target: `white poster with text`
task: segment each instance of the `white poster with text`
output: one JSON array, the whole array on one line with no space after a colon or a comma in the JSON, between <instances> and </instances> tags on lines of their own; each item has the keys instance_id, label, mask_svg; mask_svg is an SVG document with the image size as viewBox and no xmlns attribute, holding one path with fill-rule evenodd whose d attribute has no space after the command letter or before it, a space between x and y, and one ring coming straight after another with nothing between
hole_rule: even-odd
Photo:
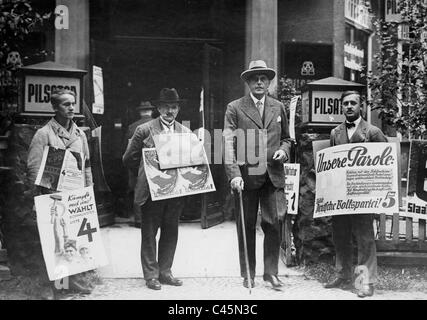
<instances>
[{"instance_id":1,"label":"white poster with text","mask_svg":"<svg viewBox=\"0 0 427 320\"><path fill-rule=\"evenodd\" d=\"M396 143L371 143L357 143L340 145L320 150L316 155L316 192L314 218L337 215L354 214L399 212L398 197L398 167Z\"/></svg>"}]
</instances>

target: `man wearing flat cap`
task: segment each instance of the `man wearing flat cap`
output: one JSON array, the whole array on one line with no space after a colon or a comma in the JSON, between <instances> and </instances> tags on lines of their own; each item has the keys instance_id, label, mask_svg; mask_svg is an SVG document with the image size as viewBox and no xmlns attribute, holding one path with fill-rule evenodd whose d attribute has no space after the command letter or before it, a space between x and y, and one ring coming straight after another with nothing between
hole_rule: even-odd
<instances>
[{"instance_id":1,"label":"man wearing flat cap","mask_svg":"<svg viewBox=\"0 0 427 320\"><path fill-rule=\"evenodd\" d=\"M231 189L236 193L242 192L249 265L249 276L246 272L241 220L237 213L236 217L239 249L240 268L244 286L254 286L255 268L255 239L257 215L259 205L261 209L261 226L264 233L264 281L275 290L280 290L283 284L278 277L278 267L280 244L280 235L279 218L284 216L286 209L284 190L285 184L285 175L283 163L289 160L290 148L288 121L283 104L267 95L270 82L275 76L275 71L267 67L266 63L262 60L250 61L249 68L241 74L241 79L247 83L250 94L229 103L225 114L224 129L225 157L225 170L229 180Z\"/></svg>"},{"instance_id":2,"label":"man wearing flat cap","mask_svg":"<svg viewBox=\"0 0 427 320\"><path fill-rule=\"evenodd\" d=\"M135 201L141 208L141 261L144 277L147 287L154 290L160 290L162 284L181 286L182 281L174 277L171 272L178 236L178 229L179 217L185 204L182 198L177 198L152 201L143 162L141 162L143 148L151 148L155 147L153 136L160 134L190 132L190 130L175 121L177 115L180 109L181 100L176 89L163 88L160 92L160 96L156 103L160 116L137 127L123 156L123 164L129 168L138 168L138 175L135 190ZM156 235L159 228L161 232L158 247L156 241Z\"/></svg>"}]
</instances>

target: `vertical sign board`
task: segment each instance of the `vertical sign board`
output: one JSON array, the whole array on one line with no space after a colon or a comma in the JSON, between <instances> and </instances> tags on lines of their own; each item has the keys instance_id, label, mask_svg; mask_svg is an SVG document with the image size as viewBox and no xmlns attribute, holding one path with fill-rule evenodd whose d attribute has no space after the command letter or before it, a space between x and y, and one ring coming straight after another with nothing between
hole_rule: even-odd
<instances>
[{"instance_id":1,"label":"vertical sign board","mask_svg":"<svg viewBox=\"0 0 427 320\"><path fill-rule=\"evenodd\" d=\"M103 91L104 93L103 84L103 77L102 68L95 66L93 66L93 83L94 101L93 105L92 110L94 114L104 114L104 96Z\"/></svg>"},{"instance_id":2,"label":"vertical sign board","mask_svg":"<svg viewBox=\"0 0 427 320\"><path fill-rule=\"evenodd\" d=\"M415 216L421 219L427 219L427 140L411 140L410 148L409 161L408 181L407 188L407 213Z\"/></svg>"},{"instance_id":3,"label":"vertical sign board","mask_svg":"<svg viewBox=\"0 0 427 320\"><path fill-rule=\"evenodd\" d=\"M385 18L386 22L400 22L401 20L401 15L399 11L399 0L385 0Z\"/></svg>"},{"instance_id":4,"label":"vertical sign board","mask_svg":"<svg viewBox=\"0 0 427 320\"><path fill-rule=\"evenodd\" d=\"M287 214L297 215L298 211L299 195L300 168L300 164L292 163L284 163L285 177L285 191L287 207Z\"/></svg>"}]
</instances>

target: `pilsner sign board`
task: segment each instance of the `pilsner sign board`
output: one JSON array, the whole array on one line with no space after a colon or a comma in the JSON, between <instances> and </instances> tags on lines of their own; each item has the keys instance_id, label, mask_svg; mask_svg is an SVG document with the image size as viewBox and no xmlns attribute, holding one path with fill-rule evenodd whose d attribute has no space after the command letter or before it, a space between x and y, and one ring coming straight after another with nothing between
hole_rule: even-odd
<instances>
[{"instance_id":1,"label":"pilsner sign board","mask_svg":"<svg viewBox=\"0 0 427 320\"><path fill-rule=\"evenodd\" d=\"M19 69L22 89L20 99L20 113L25 115L46 116L52 116L53 112L50 101L51 96L54 91L58 89L65 89L70 90L75 93L76 97L75 113L77 117L82 114L83 88L83 77L86 73L86 71L69 67L49 61L41 63L23 67Z\"/></svg>"},{"instance_id":2,"label":"pilsner sign board","mask_svg":"<svg viewBox=\"0 0 427 320\"><path fill-rule=\"evenodd\" d=\"M341 123L346 119L342 111L341 103L340 99L343 92L349 90L356 90L360 92L364 85L332 77L327 78L311 82L304 86L302 92L302 122L307 126L328 126L333 127Z\"/></svg>"}]
</instances>

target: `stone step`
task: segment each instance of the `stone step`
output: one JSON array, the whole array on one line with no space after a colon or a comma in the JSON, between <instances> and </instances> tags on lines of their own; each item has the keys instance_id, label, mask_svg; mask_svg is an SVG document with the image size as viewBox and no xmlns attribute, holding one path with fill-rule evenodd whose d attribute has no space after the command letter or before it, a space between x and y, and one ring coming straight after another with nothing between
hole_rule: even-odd
<instances>
[{"instance_id":1,"label":"stone step","mask_svg":"<svg viewBox=\"0 0 427 320\"><path fill-rule=\"evenodd\" d=\"M7 250L5 249L0 249L0 263L5 262L9 261L8 260L7 255Z\"/></svg>"},{"instance_id":2,"label":"stone step","mask_svg":"<svg viewBox=\"0 0 427 320\"><path fill-rule=\"evenodd\" d=\"M11 275L10 270L7 266L1 265L0 266L0 281L3 280L7 280L11 279Z\"/></svg>"}]
</instances>

